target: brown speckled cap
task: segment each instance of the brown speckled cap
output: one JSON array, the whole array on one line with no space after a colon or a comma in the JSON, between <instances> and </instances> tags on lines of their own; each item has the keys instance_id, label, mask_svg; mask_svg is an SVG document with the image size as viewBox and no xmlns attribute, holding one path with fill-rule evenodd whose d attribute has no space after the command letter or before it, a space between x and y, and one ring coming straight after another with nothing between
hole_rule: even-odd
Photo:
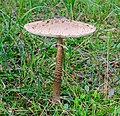
<instances>
[{"instance_id":1,"label":"brown speckled cap","mask_svg":"<svg viewBox=\"0 0 120 116\"><path fill-rule=\"evenodd\" d=\"M56 18L42 21L38 21L26 24L24 27L27 31L33 34L36 34L41 36L54 37L68 38L69 37L75 37L75 38L83 36L88 35L94 32L97 29L94 26L81 22L76 21L68 19L63 17L64 18Z\"/></svg>"}]
</instances>

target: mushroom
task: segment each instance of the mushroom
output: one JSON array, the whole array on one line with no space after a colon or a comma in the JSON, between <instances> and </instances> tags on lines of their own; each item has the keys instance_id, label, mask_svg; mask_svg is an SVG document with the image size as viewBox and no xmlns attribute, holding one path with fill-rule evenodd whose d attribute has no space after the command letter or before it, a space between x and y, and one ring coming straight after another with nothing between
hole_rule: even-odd
<instances>
[{"instance_id":1,"label":"mushroom","mask_svg":"<svg viewBox=\"0 0 120 116\"><path fill-rule=\"evenodd\" d=\"M40 36L55 37L57 38L57 50L56 63L54 79L53 88L53 101L60 101L60 92L61 84L62 68L62 61L63 45L63 39L61 38L68 38L70 37L77 38L88 35L94 32L96 29L95 27L85 23L72 20L68 19L64 17L58 17L60 18L55 18L47 20L42 21L38 21L26 24L24 27L27 31L33 34L40 35Z\"/></svg>"}]
</instances>

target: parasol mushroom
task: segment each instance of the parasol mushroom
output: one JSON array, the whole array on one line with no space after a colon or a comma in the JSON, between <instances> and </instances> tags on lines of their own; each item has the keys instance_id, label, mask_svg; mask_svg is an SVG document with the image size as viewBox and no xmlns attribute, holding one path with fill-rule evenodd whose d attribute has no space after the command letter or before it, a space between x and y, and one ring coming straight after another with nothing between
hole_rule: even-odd
<instances>
[{"instance_id":1,"label":"parasol mushroom","mask_svg":"<svg viewBox=\"0 0 120 116\"><path fill-rule=\"evenodd\" d=\"M63 39L61 38L67 38L72 37L77 38L88 35L94 32L96 29L95 27L85 23L72 20L68 19L64 17L60 18L55 18L47 20L42 21L38 21L26 24L24 27L27 31L33 34L40 35L40 36L55 37L57 38L57 51L56 62L55 73L53 87L53 101L60 101L60 92L61 84L62 68L62 61L63 45Z\"/></svg>"}]
</instances>

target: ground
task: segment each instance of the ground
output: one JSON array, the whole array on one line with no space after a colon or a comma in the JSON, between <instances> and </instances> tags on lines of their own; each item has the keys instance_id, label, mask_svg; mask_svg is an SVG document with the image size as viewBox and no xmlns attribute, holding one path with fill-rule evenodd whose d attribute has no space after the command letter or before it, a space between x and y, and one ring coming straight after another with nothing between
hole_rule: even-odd
<instances>
[{"instance_id":1,"label":"ground","mask_svg":"<svg viewBox=\"0 0 120 116\"><path fill-rule=\"evenodd\" d=\"M120 116L120 34L120 0L50 0L1 0L0 3L0 72L0 115L3 116L13 115L16 116L27 116L32 115L36 116L39 115L43 116L47 115L54 116L112 116ZM56 38L46 38L35 35L30 34L24 29L24 25L29 22L47 19L55 17L56 16L61 16L80 21L96 26L96 31L91 35L85 37L64 39L64 44L66 49L64 49L63 72L61 87L61 104L53 105L51 102L53 86L54 72L55 67L56 47ZM105 91L105 85L107 85L107 89Z\"/></svg>"}]
</instances>

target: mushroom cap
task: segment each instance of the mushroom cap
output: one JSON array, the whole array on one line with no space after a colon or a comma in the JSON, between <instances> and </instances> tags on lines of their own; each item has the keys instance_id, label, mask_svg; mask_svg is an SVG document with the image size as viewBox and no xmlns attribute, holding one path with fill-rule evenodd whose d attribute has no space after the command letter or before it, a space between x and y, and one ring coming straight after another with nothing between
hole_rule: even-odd
<instances>
[{"instance_id":1,"label":"mushroom cap","mask_svg":"<svg viewBox=\"0 0 120 116\"><path fill-rule=\"evenodd\" d=\"M65 38L72 37L78 38L79 37L88 35L94 32L97 29L94 26L81 22L76 21L72 20L62 17L63 18L56 18L42 21L38 21L26 24L24 27L27 31L33 34L40 35L40 36L55 37Z\"/></svg>"}]
</instances>

